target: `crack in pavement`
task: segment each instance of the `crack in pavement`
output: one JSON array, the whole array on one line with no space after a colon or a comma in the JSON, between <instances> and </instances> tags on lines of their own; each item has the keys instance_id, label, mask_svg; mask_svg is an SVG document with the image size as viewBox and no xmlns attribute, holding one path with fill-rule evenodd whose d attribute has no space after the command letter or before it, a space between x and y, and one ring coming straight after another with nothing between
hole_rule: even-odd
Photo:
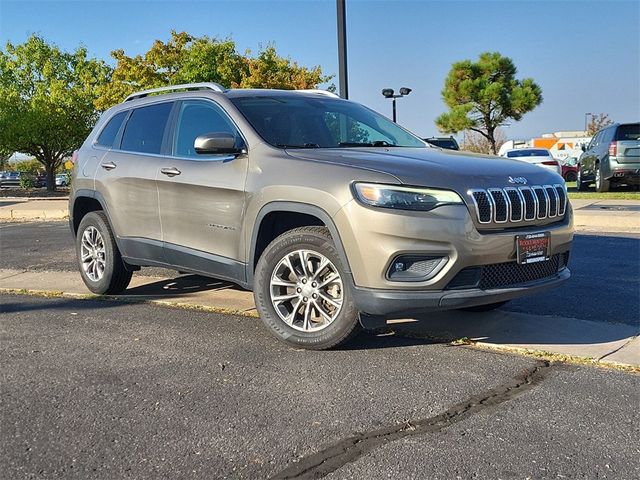
<instances>
[{"instance_id":1,"label":"crack in pavement","mask_svg":"<svg viewBox=\"0 0 640 480\"><path fill-rule=\"evenodd\" d=\"M499 405L533 388L545 378L553 364L547 361L539 361L536 365L508 382L481 393L451 407L437 416L402 423L355 435L337 442L320 451L302 458L296 463L275 474L271 479L316 479L321 478L383 445L407 437L435 433L476 413Z\"/></svg>"}]
</instances>

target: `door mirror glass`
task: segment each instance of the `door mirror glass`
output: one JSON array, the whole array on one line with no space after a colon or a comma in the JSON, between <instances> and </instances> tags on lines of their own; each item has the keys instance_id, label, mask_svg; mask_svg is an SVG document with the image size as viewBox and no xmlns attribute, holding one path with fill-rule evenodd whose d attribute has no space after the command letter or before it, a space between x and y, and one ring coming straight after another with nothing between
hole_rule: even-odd
<instances>
[{"instance_id":1,"label":"door mirror glass","mask_svg":"<svg viewBox=\"0 0 640 480\"><path fill-rule=\"evenodd\" d=\"M197 154L237 154L242 153L243 149L241 146L237 146L242 143L235 135L225 132L213 132L197 136L194 143L194 149Z\"/></svg>"}]
</instances>

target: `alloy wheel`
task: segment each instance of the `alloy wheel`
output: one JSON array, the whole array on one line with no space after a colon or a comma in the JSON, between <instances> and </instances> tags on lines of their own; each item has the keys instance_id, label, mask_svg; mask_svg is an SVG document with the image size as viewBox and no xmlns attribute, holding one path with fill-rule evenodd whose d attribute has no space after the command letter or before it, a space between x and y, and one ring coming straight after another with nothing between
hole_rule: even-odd
<instances>
[{"instance_id":1,"label":"alloy wheel","mask_svg":"<svg viewBox=\"0 0 640 480\"><path fill-rule=\"evenodd\" d=\"M338 316L342 308L343 300L343 283L337 268L326 256L314 251L305 249L301 249L286 254L277 264L272 273L270 283L270 293L272 305L279 316L287 325L299 331L308 332L320 331L329 326Z\"/></svg>"},{"instance_id":2,"label":"alloy wheel","mask_svg":"<svg viewBox=\"0 0 640 480\"><path fill-rule=\"evenodd\" d=\"M94 282L101 280L104 275L106 259L106 250L103 238L99 231L94 226L90 226L84 230L82 235L81 250L81 264L84 272L89 279Z\"/></svg>"}]
</instances>

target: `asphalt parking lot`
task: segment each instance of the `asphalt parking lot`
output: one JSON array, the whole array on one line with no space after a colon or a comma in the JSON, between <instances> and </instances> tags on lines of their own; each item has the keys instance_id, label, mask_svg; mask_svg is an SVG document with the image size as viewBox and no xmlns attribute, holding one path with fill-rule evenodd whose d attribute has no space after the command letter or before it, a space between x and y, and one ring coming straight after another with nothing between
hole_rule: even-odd
<instances>
[{"instance_id":1,"label":"asphalt parking lot","mask_svg":"<svg viewBox=\"0 0 640 480\"><path fill-rule=\"evenodd\" d=\"M640 376L617 371L543 362L535 359L392 336L364 335L346 349L324 352L291 350L269 337L256 319L120 302L2 295L0 355L2 359L0 466L4 478L365 478L638 478L640 474L639 424L637 418Z\"/></svg>"}]
</instances>

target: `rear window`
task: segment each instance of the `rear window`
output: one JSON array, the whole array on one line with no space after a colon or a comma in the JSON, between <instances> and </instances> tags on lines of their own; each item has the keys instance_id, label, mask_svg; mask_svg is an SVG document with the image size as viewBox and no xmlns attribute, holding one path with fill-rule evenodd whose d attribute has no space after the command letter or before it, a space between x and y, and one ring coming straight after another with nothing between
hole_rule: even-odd
<instances>
[{"instance_id":1,"label":"rear window","mask_svg":"<svg viewBox=\"0 0 640 480\"><path fill-rule=\"evenodd\" d=\"M161 150L164 132L173 103L162 103L134 109L126 125L122 140L121 149L128 151L155 154L159 154Z\"/></svg>"},{"instance_id":2,"label":"rear window","mask_svg":"<svg viewBox=\"0 0 640 480\"><path fill-rule=\"evenodd\" d=\"M96 144L102 146L111 148L112 147L118 132L128 112L124 111L117 114L112 117L108 122L98 137Z\"/></svg>"},{"instance_id":3,"label":"rear window","mask_svg":"<svg viewBox=\"0 0 640 480\"><path fill-rule=\"evenodd\" d=\"M620 141L629 141L640 140L640 124L628 124L624 125L621 125L618 127L615 140Z\"/></svg>"},{"instance_id":4,"label":"rear window","mask_svg":"<svg viewBox=\"0 0 640 480\"><path fill-rule=\"evenodd\" d=\"M453 139L430 138L425 139L425 141L432 145L447 149L458 150L457 142Z\"/></svg>"},{"instance_id":5,"label":"rear window","mask_svg":"<svg viewBox=\"0 0 640 480\"><path fill-rule=\"evenodd\" d=\"M511 158L524 157L549 156L551 155L547 150L539 149L523 149L521 150L516 150L507 152L507 157Z\"/></svg>"}]
</instances>

